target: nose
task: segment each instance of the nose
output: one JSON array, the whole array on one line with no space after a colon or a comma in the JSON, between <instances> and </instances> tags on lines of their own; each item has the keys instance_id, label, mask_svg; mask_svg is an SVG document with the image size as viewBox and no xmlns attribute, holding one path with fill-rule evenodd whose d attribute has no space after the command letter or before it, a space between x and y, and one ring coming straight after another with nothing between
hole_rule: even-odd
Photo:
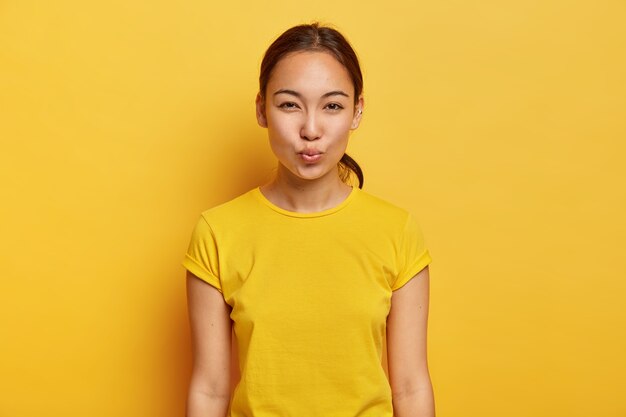
<instances>
[{"instance_id":1,"label":"nose","mask_svg":"<svg viewBox=\"0 0 626 417\"><path fill-rule=\"evenodd\" d=\"M305 140L310 141L318 139L321 135L321 127L319 123L314 112L308 112L305 116L301 128L300 133L300 137Z\"/></svg>"}]
</instances>

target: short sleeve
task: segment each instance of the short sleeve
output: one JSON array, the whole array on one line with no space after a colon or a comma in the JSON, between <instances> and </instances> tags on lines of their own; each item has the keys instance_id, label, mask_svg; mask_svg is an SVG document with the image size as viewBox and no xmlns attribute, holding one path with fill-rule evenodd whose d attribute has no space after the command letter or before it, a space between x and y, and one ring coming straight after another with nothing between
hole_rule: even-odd
<instances>
[{"instance_id":1,"label":"short sleeve","mask_svg":"<svg viewBox=\"0 0 626 417\"><path fill-rule=\"evenodd\" d=\"M398 275L392 287L392 291L399 289L431 262L431 256L426 246L423 233L418 223L413 216L409 215L402 234L398 252Z\"/></svg>"},{"instance_id":2,"label":"short sleeve","mask_svg":"<svg viewBox=\"0 0 626 417\"><path fill-rule=\"evenodd\" d=\"M188 249L183 261L183 265L187 270L216 288L222 293L221 282L219 276L219 264L217 244L212 230L205 218L201 216L193 230Z\"/></svg>"}]
</instances>

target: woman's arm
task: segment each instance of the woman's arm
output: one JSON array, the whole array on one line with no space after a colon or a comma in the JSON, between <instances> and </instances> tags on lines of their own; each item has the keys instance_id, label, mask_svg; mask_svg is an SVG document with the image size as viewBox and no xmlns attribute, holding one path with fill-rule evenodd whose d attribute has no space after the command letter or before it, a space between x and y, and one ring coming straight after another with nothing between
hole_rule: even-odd
<instances>
[{"instance_id":1,"label":"woman's arm","mask_svg":"<svg viewBox=\"0 0 626 417\"><path fill-rule=\"evenodd\" d=\"M402 287L394 291L392 295L391 308L387 321L387 350L389 379L392 390L394 413L394 417L435 417L434 396L427 363L427 329L429 298L429 271L427 266Z\"/></svg>"},{"instance_id":2,"label":"woman's arm","mask_svg":"<svg viewBox=\"0 0 626 417\"><path fill-rule=\"evenodd\" d=\"M192 373L187 402L187 417L225 417L227 412L230 396L230 370L231 336L230 306L225 302L221 293L215 288L187 271L187 290L188 308L191 330L194 359Z\"/></svg>"}]
</instances>

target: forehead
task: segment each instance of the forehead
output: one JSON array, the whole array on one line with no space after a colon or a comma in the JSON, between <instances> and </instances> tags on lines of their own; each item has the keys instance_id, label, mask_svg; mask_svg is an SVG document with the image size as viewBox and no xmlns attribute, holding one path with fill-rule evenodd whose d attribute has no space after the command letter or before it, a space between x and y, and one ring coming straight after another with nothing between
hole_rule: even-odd
<instances>
[{"instance_id":1,"label":"forehead","mask_svg":"<svg viewBox=\"0 0 626 417\"><path fill-rule=\"evenodd\" d=\"M315 92L320 91L341 90L352 96L353 92L353 83L347 70L331 53L316 51L302 51L288 54L277 63L272 72L268 84L268 93L272 94L277 90L285 88L300 90L304 93L308 91Z\"/></svg>"}]
</instances>

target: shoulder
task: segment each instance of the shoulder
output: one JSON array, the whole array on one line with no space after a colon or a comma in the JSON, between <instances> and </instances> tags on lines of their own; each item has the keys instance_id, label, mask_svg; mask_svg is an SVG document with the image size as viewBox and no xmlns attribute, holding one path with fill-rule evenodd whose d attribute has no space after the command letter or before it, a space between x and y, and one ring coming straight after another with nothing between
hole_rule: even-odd
<instances>
[{"instance_id":1,"label":"shoulder","mask_svg":"<svg viewBox=\"0 0 626 417\"><path fill-rule=\"evenodd\" d=\"M381 222L399 223L399 224L404 226L411 216L410 212L404 208L363 190L359 190L358 203L357 209L368 216L373 216Z\"/></svg>"},{"instance_id":2,"label":"shoulder","mask_svg":"<svg viewBox=\"0 0 626 417\"><path fill-rule=\"evenodd\" d=\"M201 217L208 223L218 223L234 219L241 218L242 214L250 215L250 211L254 208L258 201L254 194L256 189L252 189L232 199L212 207L202 212Z\"/></svg>"}]
</instances>

